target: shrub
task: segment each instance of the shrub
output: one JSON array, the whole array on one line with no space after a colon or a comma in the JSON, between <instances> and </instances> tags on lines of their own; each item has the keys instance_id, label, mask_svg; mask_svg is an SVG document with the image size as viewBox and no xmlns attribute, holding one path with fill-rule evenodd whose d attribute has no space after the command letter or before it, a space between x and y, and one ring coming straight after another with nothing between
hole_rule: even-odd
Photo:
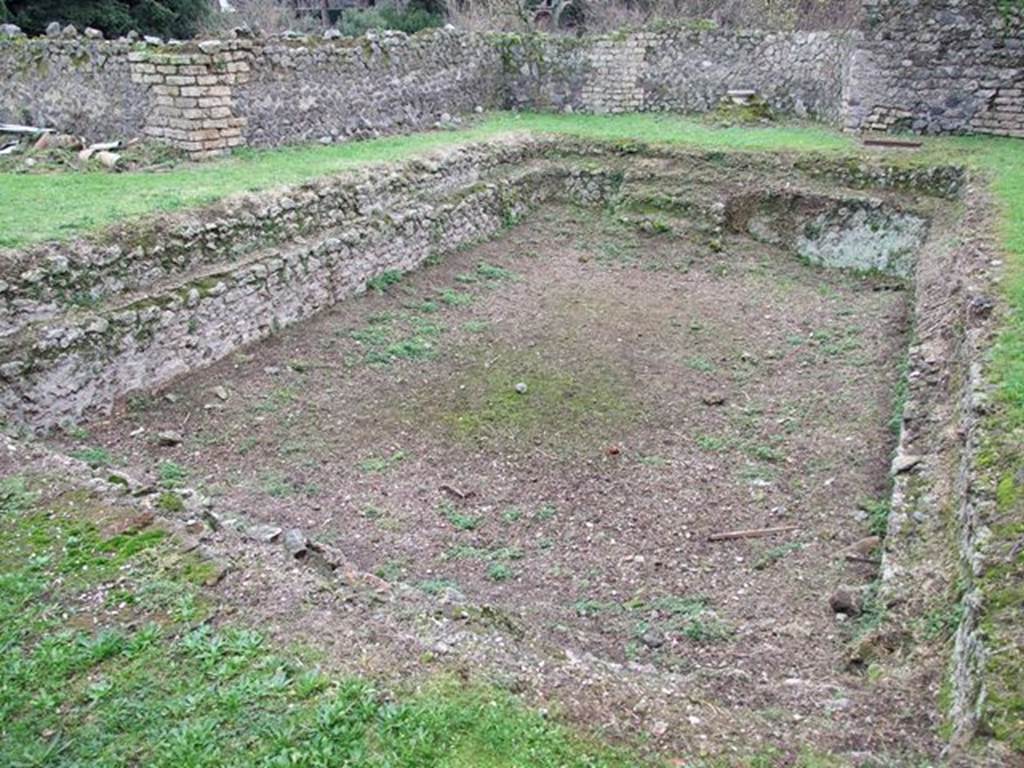
<instances>
[{"instance_id":1,"label":"shrub","mask_svg":"<svg viewBox=\"0 0 1024 768\"><path fill-rule=\"evenodd\" d=\"M347 36L359 36L371 29L379 29L396 30L411 34L427 28L440 27L444 21L443 17L424 8L412 6L402 9L389 5L381 5L373 8L359 9L350 9L343 12L338 28Z\"/></svg>"},{"instance_id":2,"label":"shrub","mask_svg":"<svg viewBox=\"0 0 1024 768\"><path fill-rule=\"evenodd\" d=\"M194 35L211 10L210 0L5 0L6 16L20 26L29 34L42 34L50 21L57 21L63 24L73 24L80 29L94 26L109 36L122 35L133 29L141 33L167 37L186 38ZM0 5L0 15L5 9Z\"/></svg>"}]
</instances>

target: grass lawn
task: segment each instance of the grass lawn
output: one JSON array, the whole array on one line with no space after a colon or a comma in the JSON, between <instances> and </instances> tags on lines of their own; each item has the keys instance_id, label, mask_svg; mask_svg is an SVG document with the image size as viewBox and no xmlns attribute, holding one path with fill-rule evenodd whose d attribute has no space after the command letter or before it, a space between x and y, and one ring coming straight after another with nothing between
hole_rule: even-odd
<instances>
[{"instance_id":1,"label":"grass lawn","mask_svg":"<svg viewBox=\"0 0 1024 768\"><path fill-rule=\"evenodd\" d=\"M105 540L70 507L41 505L13 478L0 488L0 651L0 765L115 765L604 766L636 764L626 758L578 741L498 691L465 691L444 685L387 702L361 681L329 681L308 667L272 654L252 632L190 629L201 611L187 566L168 574L160 556L164 542L140 538ZM691 119L657 115L583 116L496 114L463 131L429 133L336 145L244 152L224 160L159 173L18 175L0 174L0 246L18 246L82 234L124 218L204 204L234 193L294 183L362 164L399 159L457 142L485 139L513 131L547 132L741 151L856 152L855 138L815 126L717 129ZM1001 215L999 233L1007 261L1002 287L1009 308L991 363L999 398L990 418L991 443L984 447L985 467L1000 509L994 539L1012 541L1024 536L1024 142L996 137L926 138L924 149L904 162L961 162L988 173ZM73 627L62 615L63 608L105 581L117 565L140 570L121 598L140 613L141 629L96 631ZM986 723L995 735L1024 752L1024 660L1011 652L990 660ZM991 648L1013 648L1019 635L1019 605L1024 596L1023 551L987 575L985 628Z\"/></svg>"},{"instance_id":2,"label":"grass lawn","mask_svg":"<svg viewBox=\"0 0 1024 768\"><path fill-rule=\"evenodd\" d=\"M271 649L256 632L244 629L212 629L202 622L210 613L198 585L210 576L212 566L176 552L159 530L109 532L115 513L83 491L36 492L44 484L16 476L0 480L0 696L0 766L165 766L169 768L285 766L524 768L624 768L648 763L582 740L502 691L440 679L418 689L386 695L362 679L332 679L313 664Z\"/></svg>"},{"instance_id":3,"label":"grass lawn","mask_svg":"<svg viewBox=\"0 0 1024 768\"><path fill-rule=\"evenodd\" d=\"M569 132L596 138L613 138L693 144L702 147L744 150L792 149L797 150L839 150L852 148L852 139L822 128L790 127L755 129L715 129L694 120L643 115L612 117L497 114L465 130L422 133L326 146L312 145L270 150L245 150L223 160L185 165L166 172L137 172L117 174L96 171L49 174L0 174L0 247L16 247L42 241L67 238L96 230L113 222L150 213L199 206L236 193L296 183L369 163L398 160L445 146L518 131Z\"/></svg>"}]
</instances>

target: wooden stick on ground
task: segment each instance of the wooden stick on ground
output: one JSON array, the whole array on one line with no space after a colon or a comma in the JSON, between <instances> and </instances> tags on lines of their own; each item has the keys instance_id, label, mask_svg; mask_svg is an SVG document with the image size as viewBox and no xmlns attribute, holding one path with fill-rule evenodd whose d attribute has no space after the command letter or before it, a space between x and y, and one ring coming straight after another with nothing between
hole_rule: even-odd
<instances>
[{"instance_id":1,"label":"wooden stick on ground","mask_svg":"<svg viewBox=\"0 0 1024 768\"><path fill-rule=\"evenodd\" d=\"M784 526L755 529L740 530L710 534L707 541L713 542L739 539L764 537L779 533L787 532L797 530L798 526L793 525L789 526Z\"/></svg>"}]
</instances>

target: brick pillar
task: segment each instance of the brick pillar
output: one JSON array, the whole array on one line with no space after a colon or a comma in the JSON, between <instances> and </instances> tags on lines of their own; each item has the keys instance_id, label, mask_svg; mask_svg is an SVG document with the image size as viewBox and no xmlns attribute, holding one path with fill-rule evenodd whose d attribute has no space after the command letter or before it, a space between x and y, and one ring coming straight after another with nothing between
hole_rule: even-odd
<instances>
[{"instance_id":1,"label":"brick pillar","mask_svg":"<svg viewBox=\"0 0 1024 768\"><path fill-rule=\"evenodd\" d=\"M227 41L206 41L193 45L166 46L133 51L129 56L133 81L148 85L150 101L144 132L148 136L185 150L193 160L226 154L234 147L244 145L243 130L247 121L234 113L234 86L248 80L253 45L247 40Z\"/></svg>"}]
</instances>

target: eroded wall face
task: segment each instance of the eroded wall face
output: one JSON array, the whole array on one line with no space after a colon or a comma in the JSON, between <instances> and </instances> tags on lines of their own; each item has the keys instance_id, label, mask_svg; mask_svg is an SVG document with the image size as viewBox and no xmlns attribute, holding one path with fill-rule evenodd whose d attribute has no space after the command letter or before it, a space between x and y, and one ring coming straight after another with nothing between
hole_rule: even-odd
<instances>
[{"instance_id":1,"label":"eroded wall face","mask_svg":"<svg viewBox=\"0 0 1024 768\"><path fill-rule=\"evenodd\" d=\"M456 115L472 112L476 107L500 108L502 66L495 47L479 36L436 30L409 37L402 34L383 34L343 41L327 41L319 45L299 45L281 38L254 41L251 53L252 72L247 82L236 90L237 109L248 121L247 139L249 144L263 146L332 138L359 137L431 127L443 114Z\"/></svg>"},{"instance_id":2,"label":"eroded wall face","mask_svg":"<svg viewBox=\"0 0 1024 768\"><path fill-rule=\"evenodd\" d=\"M900 129L926 133L972 132L1024 137L1024 12L994 0L928 0L912 3L901 0L866 0L865 37L853 53L845 86L846 126L853 129L895 130Z\"/></svg>"},{"instance_id":3,"label":"eroded wall face","mask_svg":"<svg viewBox=\"0 0 1024 768\"><path fill-rule=\"evenodd\" d=\"M55 126L91 137L111 139L136 136L141 133L150 103L147 85L132 81L129 55L132 45L127 40L107 41L78 37L27 39L23 37L5 37L0 33L0 122L27 123L32 125Z\"/></svg>"},{"instance_id":4,"label":"eroded wall face","mask_svg":"<svg viewBox=\"0 0 1024 768\"><path fill-rule=\"evenodd\" d=\"M507 73L508 100L511 106L526 109L548 109L606 113L657 111L702 112L714 109L730 90L755 90L774 110L829 121L838 121L842 107L842 78L845 65L858 36L850 33L773 33L750 31L683 30L646 31L581 40L570 38L505 38L501 42Z\"/></svg>"}]
</instances>

